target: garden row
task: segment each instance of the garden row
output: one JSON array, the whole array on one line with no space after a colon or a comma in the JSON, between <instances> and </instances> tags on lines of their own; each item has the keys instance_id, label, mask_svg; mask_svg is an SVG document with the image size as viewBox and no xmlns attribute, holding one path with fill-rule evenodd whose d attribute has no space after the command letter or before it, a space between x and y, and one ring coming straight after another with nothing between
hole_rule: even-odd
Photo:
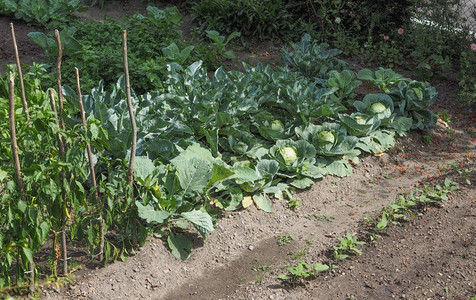
<instances>
[{"instance_id":1,"label":"garden row","mask_svg":"<svg viewBox=\"0 0 476 300\"><path fill-rule=\"evenodd\" d=\"M272 211L272 199L288 199L290 206L299 205L299 199L292 195L293 189L306 189L324 175L349 176L361 153L379 154L392 147L396 137L412 129L428 129L436 123L436 117L428 108L438 96L433 87L403 77L388 69L364 70L354 74L345 61L336 58L341 52L304 35L301 42L290 45L293 50L283 55L284 67L245 66L245 72L217 70L211 80L200 61L185 67L175 62L168 64L164 89L139 95L129 89L127 51L124 56L125 73L110 92L101 84L82 97L78 74L78 89L63 86L59 95L54 89L42 89L41 71L24 74L24 85L29 114L22 108L19 85L5 77L0 81L0 106L12 109L0 111L1 128L0 175L1 196L0 209L0 287L23 284L27 274L57 274L58 263L63 264L63 273L67 273L67 242L79 243L88 248L91 259L100 258L105 264L118 258L124 259L152 233L165 239L174 256L185 260L191 255L192 245L183 232L193 226L204 238L214 230L220 210L235 210L254 205L267 212ZM34 257L46 248L50 253L50 265L34 265ZM354 91L363 82L378 92L361 96ZM18 157L18 164L11 165L12 158ZM60 105L57 114L55 98ZM49 239L52 247L44 247Z\"/></svg>"}]
</instances>

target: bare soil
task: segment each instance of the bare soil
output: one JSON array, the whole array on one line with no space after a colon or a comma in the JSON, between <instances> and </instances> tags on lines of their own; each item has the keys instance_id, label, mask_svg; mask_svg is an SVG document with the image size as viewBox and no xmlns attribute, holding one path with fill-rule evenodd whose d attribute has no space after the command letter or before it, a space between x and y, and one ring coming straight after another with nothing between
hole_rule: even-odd
<instances>
[{"instance_id":1,"label":"bare soil","mask_svg":"<svg viewBox=\"0 0 476 300\"><path fill-rule=\"evenodd\" d=\"M366 156L356 166L352 175L346 178L326 177L307 190L298 194L303 204L298 210L290 210L284 201L274 201L273 213L265 213L253 207L238 212L224 212L215 232L204 241L196 236L192 257L186 261L179 261L170 254L163 240L151 237L146 245L126 261L99 268L86 264L75 275L72 283L62 286L47 284L42 286L43 299L392 299L469 299L476 294L476 194L473 186L465 183L465 178L457 171L471 170L468 180L475 184L475 115L472 109L459 101L457 84L450 80L432 81L440 95L434 111L448 110L449 124L439 123L431 132L414 132L398 140L396 147L380 157ZM368 243L363 248L363 254L340 262L337 269L322 274L316 279L293 285L283 282L277 278L287 267L301 261L309 263L333 263L329 250L338 243L337 238L348 232L359 234L367 230L364 218L376 216L384 206L395 201L397 196L424 184L434 185L448 177L460 183L460 190L453 193L451 200L440 206L417 211L415 216L401 226L390 227L375 243ZM41 30L14 20L21 57L24 63L44 60L41 51L26 36L27 32ZM270 43L257 44L252 52L238 52L237 57L253 64L259 61L275 64L279 62L279 47ZM0 66L14 62L8 17L0 17ZM126 11L122 1L105 1L109 5L102 11L95 10L81 17L94 20L107 13L116 16L134 12L129 5ZM292 236L290 243L280 246L276 236ZM147 5L141 1L130 1L139 12ZM362 67L355 58L350 66L357 69ZM365 89L359 89L359 93L366 93Z\"/></svg>"}]
</instances>

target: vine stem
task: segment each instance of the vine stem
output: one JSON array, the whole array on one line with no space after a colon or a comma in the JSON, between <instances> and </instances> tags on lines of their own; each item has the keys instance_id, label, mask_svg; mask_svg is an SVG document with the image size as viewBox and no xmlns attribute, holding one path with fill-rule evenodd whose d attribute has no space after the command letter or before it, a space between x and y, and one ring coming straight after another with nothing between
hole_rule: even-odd
<instances>
[{"instance_id":1,"label":"vine stem","mask_svg":"<svg viewBox=\"0 0 476 300\"><path fill-rule=\"evenodd\" d=\"M81 117L82 123L86 138L87 152L89 163L93 193L94 198L97 205L101 212L100 217L99 223L100 241L98 259L99 261L103 261L104 257L104 248L105 240L104 225L104 221L102 217L102 210L98 192L96 179L94 166L94 162L92 153L91 146L87 137L87 125L81 91L79 71L78 68L75 68L76 78L76 82L78 99L80 107Z\"/></svg>"},{"instance_id":2,"label":"vine stem","mask_svg":"<svg viewBox=\"0 0 476 300\"><path fill-rule=\"evenodd\" d=\"M62 217L64 224L63 229L61 233L62 255L63 265L62 263L63 269L63 274L66 275L69 273L68 266L68 262L66 234L65 232L66 222L64 214L64 209L67 209L66 204L67 200L66 192L62 184L61 188L63 203L63 208ZM58 115L55 101L53 93L53 89L49 89L50 103L55 116L55 123L58 130L60 130L60 124L58 120ZM63 139L59 131L57 135L57 137L60 156L64 161L66 156Z\"/></svg>"},{"instance_id":3,"label":"vine stem","mask_svg":"<svg viewBox=\"0 0 476 300\"><path fill-rule=\"evenodd\" d=\"M13 45L15 54L17 70L19 77L21 93L21 97L25 115L27 122L28 120L29 122L30 118L28 107L28 103L27 103L23 77L19 55L17 43L13 23L10 23L11 32L12 40Z\"/></svg>"},{"instance_id":4,"label":"vine stem","mask_svg":"<svg viewBox=\"0 0 476 300\"><path fill-rule=\"evenodd\" d=\"M26 201L25 191L22 177L20 161L18 151L18 147L16 131L15 122L15 113L14 76L10 71L9 76L9 120L11 141L12 149L12 153L14 162L16 182L19 190L21 199L24 201ZM30 280L30 290L33 290L35 283L35 279L34 264L33 260L29 262L28 261Z\"/></svg>"},{"instance_id":5,"label":"vine stem","mask_svg":"<svg viewBox=\"0 0 476 300\"><path fill-rule=\"evenodd\" d=\"M132 144L129 164L129 168L127 176L129 185L132 186L133 184L133 170L136 151L137 135L137 131L135 118L134 111L132 103L131 94L130 82L128 65L127 44L127 31L123 29L123 55L124 67L126 90L127 102L129 111L129 115L131 120L132 126Z\"/></svg>"}]
</instances>

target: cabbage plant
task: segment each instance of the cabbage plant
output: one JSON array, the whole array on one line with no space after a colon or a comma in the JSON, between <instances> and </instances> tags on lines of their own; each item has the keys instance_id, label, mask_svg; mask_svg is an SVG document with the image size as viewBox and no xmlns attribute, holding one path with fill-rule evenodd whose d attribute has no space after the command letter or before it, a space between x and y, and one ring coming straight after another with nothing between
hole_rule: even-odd
<instances>
[{"instance_id":1,"label":"cabbage plant","mask_svg":"<svg viewBox=\"0 0 476 300\"><path fill-rule=\"evenodd\" d=\"M394 105L393 101L391 97L385 94L369 94L364 97L363 101L355 101L354 104L358 111L375 117L380 120L382 125L386 125L392 122L395 116L394 111Z\"/></svg>"},{"instance_id":2,"label":"cabbage plant","mask_svg":"<svg viewBox=\"0 0 476 300\"><path fill-rule=\"evenodd\" d=\"M398 86L398 90L392 92L390 95L394 100L398 110L398 114L402 116L412 118L413 122L411 129L419 129L424 130L432 128L436 124L437 116L427 108L434 104L437 98L438 94L435 88L419 81L412 81L410 82L400 82Z\"/></svg>"},{"instance_id":3,"label":"cabbage plant","mask_svg":"<svg viewBox=\"0 0 476 300\"><path fill-rule=\"evenodd\" d=\"M364 113L357 112L350 115L344 114L339 114L339 118L349 134L359 137L368 136L372 132L376 130L381 124L381 120L373 116L364 114Z\"/></svg>"},{"instance_id":4,"label":"cabbage plant","mask_svg":"<svg viewBox=\"0 0 476 300\"><path fill-rule=\"evenodd\" d=\"M324 156L340 156L353 157L358 156L360 152L354 149L357 142L358 138L354 136L348 136L346 129L339 124L335 123L324 123L321 125L317 125L311 124L306 127L300 127L296 128L296 135L311 143L315 147L317 154Z\"/></svg>"},{"instance_id":5,"label":"cabbage plant","mask_svg":"<svg viewBox=\"0 0 476 300\"><path fill-rule=\"evenodd\" d=\"M301 189L309 187L313 184L313 179L317 179L322 177L321 171L315 166L316 158L316 150L314 146L305 140L292 141L294 140L278 140L275 145L270 148L269 152L269 156L278 162L280 171L278 175L281 177L287 178L290 185Z\"/></svg>"},{"instance_id":6,"label":"cabbage plant","mask_svg":"<svg viewBox=\"0 0 476 300\"><path fill-rule=\"evenodd\" d=\"M387 93L391 92L390 88L398 84L403 81L408 81L411 79L408 79L390 69L385 69L381 67L375 72L368 69L364 69L359 71L356 78L363 80L368 80L379 88L382 92Z\"/></svg>"}]
</instances>

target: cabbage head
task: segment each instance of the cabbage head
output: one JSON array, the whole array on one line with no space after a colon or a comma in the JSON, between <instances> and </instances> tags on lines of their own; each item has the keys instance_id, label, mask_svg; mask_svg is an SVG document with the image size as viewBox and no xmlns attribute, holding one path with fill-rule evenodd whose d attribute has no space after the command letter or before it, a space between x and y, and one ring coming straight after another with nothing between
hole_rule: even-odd
<instances>
[{"instance_id":1,"label":"cabbage head","mask_svg":"<svg viewBox=\"0 0 476 300\"><path fill-rule=\"evenodd\" d=\"M395 117L394 110L394 103L392 99L389 95L385 94L369 94L364 97L363 101L355 101L354 105L359 112L372 116L380 120L382 125L387 125L391 123Z\"/></svg>"},{"instance_id":2,"label":"cabbage head","mask_svg":"<svg viewBox=\"0 0 476 300\"><path fill-rule=\"evenodd\" d=\"M285 164L288 166L292 165L297 159L297 155L295 147L289 146L284 146L286 147L281 147L279 150L279 152L281 156L284 160Z\"/></svg>"},{"instance_id":3,"label":"cabbage head","mask_svg":"<svg viewBox=\"0 0 476 300\"><path fill-rule=\"evenodd\" d=\"M311 124L306 127L299 127L295 130L297 135L301 138L311 143L315 148L318 154L324 156L344 156L353 157L359 154L360 152L354 149L357 142L358 138L354 136L348 136L347 133L346 128L336 123L324 123L321 125L317 125Z\"/></svg>"}]
</instances>

